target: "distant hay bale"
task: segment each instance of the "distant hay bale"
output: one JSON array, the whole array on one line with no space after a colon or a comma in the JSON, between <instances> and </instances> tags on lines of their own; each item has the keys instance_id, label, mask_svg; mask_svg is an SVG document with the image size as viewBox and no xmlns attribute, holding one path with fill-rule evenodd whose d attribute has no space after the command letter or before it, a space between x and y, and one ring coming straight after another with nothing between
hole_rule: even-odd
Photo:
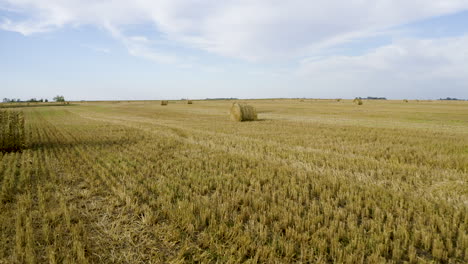
<instances>
[{"instance_id":1,"label":"distant hay bale","mask_svg":"<svg viewBox=\"0 0 468 264\"><path fill-rule=\"evenodd\" d=\"M187 103L188 104L193 104L192 100L188 100Z\"/></svg>"},{"instance_id":2,"label":"distant hay bale","mask_svg":"<svg viewBox=\"0 0 468 264\"><path fill-rule=\"evenodd\" d=\"M337 102L340 102L342 100L340 99L336 99Z\"/></svg>"},{"instance_id":3,"label":"distant hay bale","mask_svg":"<svg viewBox=\"0 0 468 264\"><path fill-rule=\"evenodd\" d=\"M356 97L353 101L353 103L356 103L358 105L362 105L363 104L363 100L362 102L361 98Z\"/></svg>"},{"instance_id":4,"label":"distant hay bale","mask_svg":"<svg viewBox=\"0 0 468 264\"><path fill-rule=\"evenodd\" d=\"M164 106L168 105L168 100L161 100L161 105Z\"/></svg>"},{"instance_id":5,"label":"distant hay bale","mask_svg":"<svg viewBox=\"0 0 468 264\"><path fill-rule=\"evenodd\" d=\"M403 102L408 103L408 100L406 99L404 99Z\"/></svg>"},{"instance_id":6,"label":"distant hay bale","mask_svg":"<svg viewBox=\"0 0 468 264\"><path fill-rule=\"evenodd\" d=\"M256 109L252 106L245 104L237 103L233 103L230 110L230 114L231 120L236 121L253 121L257 120L257 114Z\"/></svg>"},{"instance_id":7,"label":"distant hay bale","mask_svg":"<svg viewBox=\"0 0 468 264\"><path fill-rule=\"evenodd\" d=\"M22 112L16 111L0 110L0 151L4 152L15 151L21 150L25 145L24 117Z\"/></svg>"}]
</instances>

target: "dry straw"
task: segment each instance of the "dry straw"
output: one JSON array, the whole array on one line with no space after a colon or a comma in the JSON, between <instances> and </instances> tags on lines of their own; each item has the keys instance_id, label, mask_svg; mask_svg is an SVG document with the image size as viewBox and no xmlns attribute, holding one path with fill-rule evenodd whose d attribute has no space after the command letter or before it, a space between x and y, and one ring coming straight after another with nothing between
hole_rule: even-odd
<instances>
[{"instance_id":1,"label":"dry straw","mask_svg":"<svg viewBox=\"0 0 468 264\"><path fill-rule=\"evenodd\" d=\"M168 100L161 100L161 105L164 106L168 105Z\"/></svg>"},{"instance_id":2,"label":"dry straw","mask_svg":"<svg viewBox=\"0 0 468 264\"><path fill-rule=\"evenodd\" d=\"M24 119L23 113L19 111L0 110L0 151L17 151L22 149L25 145Z\"/></svg>"},{"instance_id":3,"label":"dry straw","mask_svg":"<svg viewBox=\"0 0 468 264\"><path fill-rule=\"evenodd\" d=\"M256 109L252 106L245 104L237 103L233 103L230 110L230 116L233 121L253 121L257 120L257 114Z\"/></svg>"}]
</instances>

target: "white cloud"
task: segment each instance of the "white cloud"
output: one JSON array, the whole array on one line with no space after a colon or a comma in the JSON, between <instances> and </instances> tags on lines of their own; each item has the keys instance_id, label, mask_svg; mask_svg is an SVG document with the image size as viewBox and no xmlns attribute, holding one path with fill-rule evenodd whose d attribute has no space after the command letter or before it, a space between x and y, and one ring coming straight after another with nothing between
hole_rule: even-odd
<instances>
[{"instance_id":1,"label":"white cloud","mask_svg":"<svg viewBox=\"0 0 468 264\"><path fill-rule=\"evenodd\" d=\"M46 22L35 22L31 21L13 22L9 19L8 18L4 18L2 23L0 25L0 29L8 31L18 32L24 35L30 35L34 33L40 33L47 32L52 30L52 28L56 28L56 27Z\"/></svg>"},{"instance_id":2,"label":"white cloud","mask_svg":"<svg viewBox=\"0 0 468 264\"><path fill-rule=\"evenodd\" d=\"M298 75L306 78L312 82L339 91L348 90L349 97L356 96L373 95L371 94L379 91L381 95L390 94L405 94L416 97L422 94L440 94L440 96L449 95L466 96L466 88L468 84L468 35L462 37L435 39L408 39L398 40L389 45L380 47L365 54L356 56L334 56L326 58L312 58L303 60L297 73Z\"/></svg>"},{"instance_id":3,"label":"white cloud","mask_svg":"<svg viewBox=\"0 0 468 264\"><path fill-rule=\"evenodd\" d=\"M341 44L359 37L367 36L391 27L430 17L452 13L468 8L468 0L382 0L378 1L372 0L339 1L321 0L316 1L304 0L287 1L281 0L233 0L223 1L207 0L203 1L165 0L90 0L86 1L70 0L0 0L0 7L29 17L24 20L5 20L0 25L0 29L16 31L26 35L54 30L69 25L90 24L122 32L122 26L137 24L153 24L156 30L168 40L221 55L255 61L279 58L293 58L316 52L318 50ZM171 61L175 58L143 47L141 42L119 33L132 54L160 61Z\"/></svg>"},{"instance_id":4,"label":"white cloud","mask_svg":"<svg viewBox=\"0 0 468 264\"><path fill-rule=\"evenodd\" d=\"M157 62L162 63L168 63L175 64L180 62L176 55L167 54L167 53L158 52L151 47L155 44L145 36L136 35L128 36L124 34L116 27L108 23L105 23L104 26L112 35L115 38L121 41L125 46L130 54L134 56L143 58Z\"/></svg>"}]
</instances>

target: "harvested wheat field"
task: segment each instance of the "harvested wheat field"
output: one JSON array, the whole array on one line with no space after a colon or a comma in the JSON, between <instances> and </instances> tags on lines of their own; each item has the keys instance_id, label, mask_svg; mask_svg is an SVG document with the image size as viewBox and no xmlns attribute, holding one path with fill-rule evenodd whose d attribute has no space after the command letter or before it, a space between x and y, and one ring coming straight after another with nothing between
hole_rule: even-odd
<instances>
[{"instance_id":1,"label":"harvested wheat field","mask_svg":"<svg viewBox=\"0 0 468 264\"><path fill-rule=\"evenodd\" d=\"M15 108L24 112L26 147L21 151L0 153L0 263L361 263L466 263L468 259L468 102L444 101L418 102L364 100L363 106L348 100L247 100L257 111L259 121L237 122L230 120L229 111L233 101L211 100L189 105L180 102L161 108L159 101L74 103L66 106Z\"/></svg>"}]
</instances>

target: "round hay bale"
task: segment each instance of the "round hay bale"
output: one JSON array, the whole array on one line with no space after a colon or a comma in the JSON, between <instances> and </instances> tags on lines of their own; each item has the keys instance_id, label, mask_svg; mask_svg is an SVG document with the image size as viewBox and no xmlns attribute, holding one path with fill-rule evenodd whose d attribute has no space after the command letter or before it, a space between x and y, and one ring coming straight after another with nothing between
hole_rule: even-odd
<instances>
[{"instance_id":1,"label":"round hay bale","mask_svg":"<svg viewBox=\"0 0 468 264\"><path fill-rule=\"evenodd\" d=\"M252 106L245 104L237 103L233 103L230 110L230 114L231 120L236 121L253 121L257 120L257 114L256 109Z\"/></svg>"},{"instance_id":2,"label":"round hay bale","mask_svg":"<svg viewBox=\"0 0 468 264\"><path fill-rule=\"evenodd\" d=\"M187 103L188 104L193 104L192 100L188 100Z\"/></svg>"},{"instance_id":3,"label":"round hay bale","mask_svg":"<svg viewBox=\"0 0 468 264\"><path fill-rule=\"evenodd\" d=\"M361 98L356 97L353 101L353 103L356 103L358 105L362 105L363 104L363 100L362 102Z\"/></svg>"},{"instance_id":4,"label":"round hay bale","mask_svg":"<svg viewBox=\"0 0 468 264\"><path fill-rule=\"evenodd\" d=\"M162 100L161 103L162 106L164 106L168 105L168 101L166 100Z\"/></svg>"}]
</instances>

